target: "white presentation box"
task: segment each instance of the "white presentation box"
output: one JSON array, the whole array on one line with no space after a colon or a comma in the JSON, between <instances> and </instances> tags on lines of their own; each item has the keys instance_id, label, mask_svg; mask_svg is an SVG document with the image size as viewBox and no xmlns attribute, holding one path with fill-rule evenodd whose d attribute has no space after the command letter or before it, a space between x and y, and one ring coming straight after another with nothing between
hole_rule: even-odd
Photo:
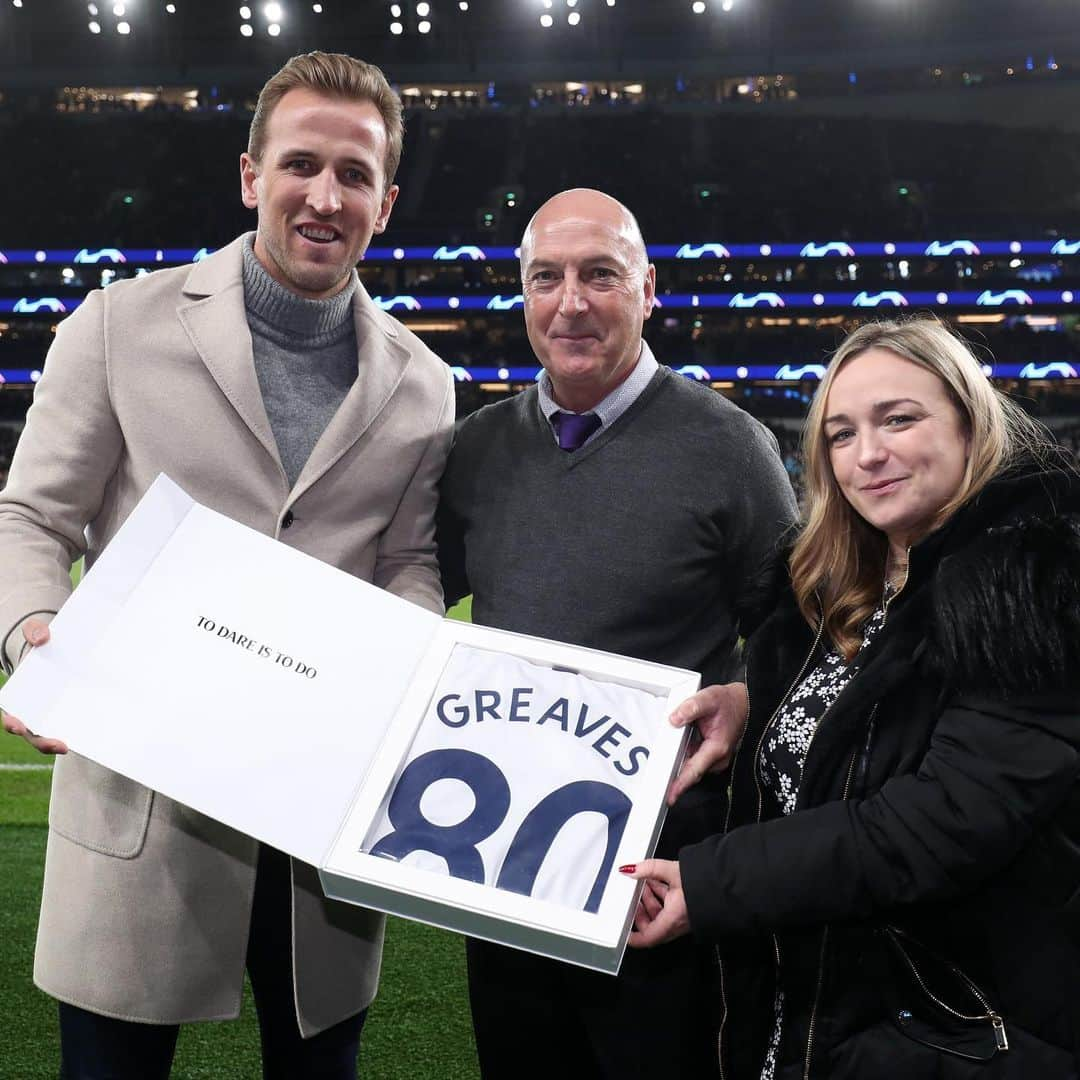
<instances>
[{"instance_id":1,"label":"white presentation box","mask_svg":"<svg viewBox=\"0 0 1080 1080\"><path fill-rule=\"evenodd\" d=\"M693 672L439 617L212 511L160 475L53 622L50 643L32 651L0 692L0 705L41 734L62 739L76 752L317 867L326 895L606 972L619 970L640 887L615 868L651 856L665 816L665 793L682 760L686 734L665 719L700 683Z\"/></svg>"}]
</instances>

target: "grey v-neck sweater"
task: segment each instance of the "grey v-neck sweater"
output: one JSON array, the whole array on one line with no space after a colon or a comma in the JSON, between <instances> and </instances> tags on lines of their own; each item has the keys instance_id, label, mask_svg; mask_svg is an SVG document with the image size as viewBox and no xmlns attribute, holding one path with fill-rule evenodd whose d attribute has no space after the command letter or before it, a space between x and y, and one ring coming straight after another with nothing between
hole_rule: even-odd
<instances>
[{"instance_id":1,"label":"grey v-neck sweater","mask_svg":"<svg viewBox=\"0 0 1080 1080\"><path fill-rule=\"evenodd\" d=\"M662 367L622 417L572 454L559 450L540 411L535 387L462 420L440 489L439 560L448 604L471 591L473 621L701 671L707 684L735 671L729 662L758 567L796 516L795 500L772 435L756 420L718 394Z\"/></svg>"}]
</instances>

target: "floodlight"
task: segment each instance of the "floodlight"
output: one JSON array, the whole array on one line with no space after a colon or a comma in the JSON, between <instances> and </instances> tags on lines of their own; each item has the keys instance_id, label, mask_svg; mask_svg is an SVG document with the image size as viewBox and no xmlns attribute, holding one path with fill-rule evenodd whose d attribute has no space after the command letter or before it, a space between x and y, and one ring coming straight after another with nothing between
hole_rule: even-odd
<instances>
[{"instance_id":1,"label":"floodlight","mask_svg":"<svg viewBox=\"0 0 1080 1080\"><path fill-rule=\"evenodd\" d=\"M692 7L693 13L699 15L705 12L706 6L704 0L694 0Z\"/></svg>"},{"instance_id":2,"label":"floodlight","mask_svg":"<svg viewBox=\"0 0 1080 1080\"><path fill-rule=\"evenodd\" d=\"M241 19L246 21L251 19L252 15L251 8L246 5L240 7L239 12Z\"/></svg>"},{"instance_id":3,"label":"floodlight","mask_svg":"<svg viewBox=\"0 0 1080 1080\"><path fill-rule=\"evenodd\" d=\"M390 32L395 36L403 34L403 25L399 22L395 21L390 24Z\"/></svg>"},{"instance_id":4,"label":"floodlight","mask_svg":"<svg viewBox=\"0 0 1080 1080\"><path fill-rule=\"evenodd\" d=\"M240 32L242 36L247 37L251 37L253 33L253 29L251 25L247 23L243 23L240 27Z\"/></svg>"},{"instance_id":5,"label":"floodlight","mask_svg":"<svg viewBox=\"0 0 1080 1080\"><path fill-rule=\"evenodd\" d=\"M419 33L426 34L431 30L431 24L428 20L423 20L418 23L417 29Z\"/></svg>"},{"instance_id":6,"label":"floodlight","mask_svg":"<svg viewBox=\"0 0 1080 1080\"><path fill-rule=\"evenodd\" d=\"M123 2L119 2L114 4L112 11L117 18L124 16L126 8Z\"/></svg>"},{"instance_id":7,"label":"floodlight","mask_svg":"<svg viewBox=\"0 0 1080 1080\"><path fill-rule=\"evenodd\" d=\"M282 17L282 9L280 4L276 2L270 2L265 5L263 9L263 13L266 19L271 23L279 23Z\"/></svg>"},{"instance_id":8,"label":"floodlight","mask_svg":"<svg viewBox=\"0 0 1080 1080\"><path fill-rule=\"evenodd\" d=\"M567 6L571 8L575 7L577 3L577 0L566 0Z\"/></svg>"},{"instance_id":9,"label":"floodlight","mask_svg":"<svg viewBox=\"0 0 1080 1080\"><path fill-rule=\"evenodd\" d=\"M281 26L275 22L269 24L267 28L267 32L271 37L275 37L279 35L281 30Z\"/></svg>"},{"instance_id":10,"label":"floodlight","mask_svg":"<svg viewBox=\"0 0 1080 1080\"><path fill-rule=\"evenodd\" d=\"M88 6L88 13L92 16L96 16L99 14L99 10L96 4L90 3Z\"/></svg>"},{"instance_id":11,"label":"floodlight","mask_svg":"<svg viewBox=\"0 0 1080 1080\"><path fill-rule=\"evenodd\" d=\"M101 34L101 27L99 23L95 21L91 21L88 25L89 31L93 34Z\"/></svg>"},{"instance_id":12,"label":"floodlight","mask_svg":"<svg viewBox=\"0 0 1080 1080\"><path fill-rule=\"evenodd\" d=\"M125 21L120 21L117 25L116 29L119 34L124 35L129 35L131 27L129 23Z\"/></svg>"},{"instance_id":13,"label":"floodlight","mask_svg":"<svg viewBox=\"0 0 1080 1080\"><path fill-rule=\"evenodd\" d=\"M580 21L580 13L576 11L572 11L568 16L567 20L570 26L574 26L578 25Z\"/></svg>"},{"instance_id":14,"label":"floodlight","mask_svg":"<svg viewBox=\"0 0 1080 1080\"><path fill-rule=\"evenodd\" d=\"M430 4L424 0L420 0L422 1L416 4L416 14L421 17L425 17L429 15L430 11Z\"/></svg>"},{"instance_id":15,"label":"floodlight","mask_svg":"<svg viewBox=\"0 0 1080 1080\"><path fill-rule=\"evenodd\" d=\"M402 13L402 10L399 4L395 3L390 6L390 12L393 18L397 19L401 17Z\"/></svg>"},{"instance_id":16,"label":"floodlight","mask_svg":"<svg viewBox=\"0 0 1080 1080\"><path fill-rule=\"evenodd\" d=\"M312 9L315 14L321 14L323 11L323 7L321 3L315 3L312 5Z\"/></svg>"},{"instance_id":17,"label":"floodlight","mask_svg":"<svg viewBox=\"0 0 1080 1080\"><path fill-rule=\"evenodd\" d=\"M459 0L459 9L464 12L468 11L469 7L468 0Z\"/></svg>"},{"instance_id":18,"label":"floodlight","mask_svg":"<svg viewBox=\"0 0 1080 1080\"><path fill-rule=\"evenodd\" d=\"M545 13L540 16L540 23L543 28L550 28L553 24L553 19L551 15Z\"/></svg>"},{"instance_id":19,"label":"floodlight","mask_svg":"<svg viewBox=\"0 0 1080 1080\"><path fill-rule=\"evenodd\" d=\"M165 12L171 15L176 13L176 8L175 4L169 3L165 5Z\"/></svg>"}]
</instances>

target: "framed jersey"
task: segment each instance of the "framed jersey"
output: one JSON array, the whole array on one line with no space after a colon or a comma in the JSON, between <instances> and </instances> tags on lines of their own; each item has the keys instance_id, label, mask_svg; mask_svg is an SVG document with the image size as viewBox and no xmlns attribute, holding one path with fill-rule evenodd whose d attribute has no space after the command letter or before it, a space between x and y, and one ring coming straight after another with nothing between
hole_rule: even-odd
<instances>
[{"instance_id":1,"label":"framed jersey","mask_svg":"<svg viewBox=\"0 0 1080 1080\"><path fill-rule=\"evenodd\" d=\"M668 713L699 686L695 673L541 639L446 620L437 636L319 873L329 895L603 971L618 971L637 900L638 883L616 873L617 866L651 856L664 819L666 790L681 762L686 733L668 724Z\"/></svg>"}]
</instances>

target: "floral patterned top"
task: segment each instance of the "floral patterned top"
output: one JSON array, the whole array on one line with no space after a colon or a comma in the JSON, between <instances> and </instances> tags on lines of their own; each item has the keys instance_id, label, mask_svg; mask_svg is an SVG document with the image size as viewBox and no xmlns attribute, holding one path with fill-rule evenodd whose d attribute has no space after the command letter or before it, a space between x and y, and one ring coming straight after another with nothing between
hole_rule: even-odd
<instances>
[{"instance_id":1,"label":"floral patterned top","mask_svg":"<svg viewBox=\"0 0 1080 1080\"><path fill-rule=\"evenodd\" d=\"M831 651L797 686L782 704L766 731L760 754L759 769L763 789L774 797L785 817L795 810L806 756L818 725L844 688L858 672L864 651L884 623L887 607L896 591L891 585L886 585L881 605L865 623L862 645L849 664L837 650ZM778 989L775 1002L776 1021L761 1073L761 1080L774 1080L783 1022L783 991Z\"/></svg>"}]
</instances>

